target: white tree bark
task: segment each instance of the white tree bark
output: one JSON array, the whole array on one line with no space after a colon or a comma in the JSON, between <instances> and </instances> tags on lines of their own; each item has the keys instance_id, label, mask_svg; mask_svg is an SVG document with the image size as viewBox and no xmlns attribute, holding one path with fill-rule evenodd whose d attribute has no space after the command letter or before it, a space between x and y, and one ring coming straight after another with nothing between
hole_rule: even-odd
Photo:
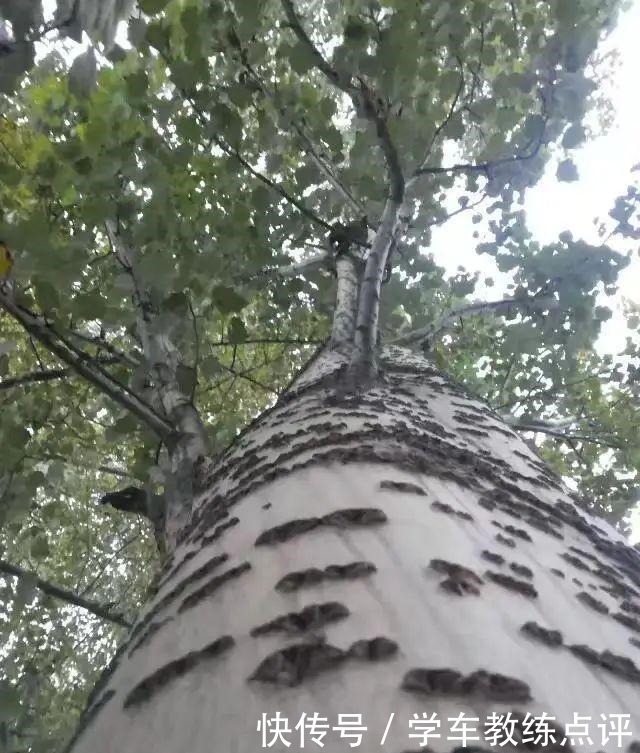
<instances>
[{"instance_id":1,"label":"white tree bark","mask_svg":"<svg viewBox=\"0 0 640 753\"><path fill-rule=\"evenodd\" d=\"M365 730L360 750L394 753L420 750L419 740L409 738L413 713L437 714L442 737L428 742L433 751L451 751L462 743L451 740L448 718L463 713L484 722L488 714L514 711L555 717L560 727L574 721L574 713L590 717L592 744L574 745L581 750L621 750L640 737L640 554L607 524L579 510L561 482L497 416L418 357L393 348L381 359L382 381L364 394L345 394L339 383L349 358L333 351L317 359L279 403L250 426L213 469L209 490L194 501L192 519L153 597L92 699L71 749L76 753L243 753L263 747L256 723L279 712L293 730L269 749L300 751L300 714L318 714L336 727L339 714L361 714ZM603 743L597 726L603 714L630 714L630 736ZM348 751L352 742L330 728L324 740L324 751ZM322 749L307 738L304 749ZM391 712L396 714L381 745ZM483 740L467 744L490 748ZM495 750L514 750L511 743Z\"/></svg>"}]
</instances>

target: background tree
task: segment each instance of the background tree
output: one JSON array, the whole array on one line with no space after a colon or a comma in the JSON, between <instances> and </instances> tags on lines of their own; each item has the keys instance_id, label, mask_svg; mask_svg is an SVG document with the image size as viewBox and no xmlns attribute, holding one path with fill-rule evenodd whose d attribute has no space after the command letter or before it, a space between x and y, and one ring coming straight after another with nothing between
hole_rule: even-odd
<instances>
[{"instance_id":1,"label":"background tree","mask_svg":"<svg viewBox=\"0 0 640 753\"><path fill-rule=\"evenodd\" d=\"M418 347L539 445L541 453L585 495L582 504L622 524L638 495L638 313L629 307L629 345L620 357L597 355L593 348L626 256L604 245L592 246L566 234L543 248L529 236L522 207L525 192L554 159L559 181L576 178L570 153L586 139L585 115L600 103L594 93L596 45L615 23L617 2L524 5L487 0L464 3L364 3L219 2L143 0L138 4L82 2L60 3L50 19L37 2L3 4L0 86L5 93L0 128L0 235L16 254L10 281L3 285L0 352L2 564L4 579L2 738L7 749L50 750L66 739L96 674L150 592L150 580L174 544L204 471L249 421L274 402L322 343L347 357L349 383L364 388L377 376L377 340ZM433 228L459 212L471 212L482 230L477 248L513 277L508 297L488 302L472 301L477 278L465 270L448 279L428 253ZM611 211L615 234L637 239L637 190L632 186ZM80 39L85 30L93 42L71 62L48 40ZM105 498L104 493L132 487L143 493ZM117 19L126 19L126 39L116 36Z\"/></svg>"}]
</instances>

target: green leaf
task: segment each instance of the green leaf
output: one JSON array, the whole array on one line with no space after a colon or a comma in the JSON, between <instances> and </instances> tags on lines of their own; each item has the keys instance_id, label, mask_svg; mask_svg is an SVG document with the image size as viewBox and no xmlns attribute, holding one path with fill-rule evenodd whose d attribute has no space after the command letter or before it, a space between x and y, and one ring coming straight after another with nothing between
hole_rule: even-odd
<instances>
[{"instance_id":1,"label":"green leaf","mask_svg":"<svg viewBox=\"0 0 640 753\"><path fill-rule=\"evenodd\" d=\"M239 317L233 317L230 322L228 330L228 339L230 343L234 345L241 344L247 340L248 334L244 323Z\"/></svg>"},{"instance_id":2,"label":"green leaf","mask_svg":"<svg viewBox=\"0 0 640 753\"><path fill-rule=\"evenodd\" d=\"M314 68L316 62L313 54L306 45L301 42L298 42L288 49L288 56L292 69L299 74L303 74Z\"/></svg>"},{"instance_id":3,"label":"green leaf","mask_svg":"<svg viewBox=\"0 0 640 753\"><path fill-rule=\"evenodd\" d=\"M215 129L220 130L228 141L234 146L238 145L242 137L242 121L237 112L224 104L218 103L211 109L212 127Z\"/></svg>"},{"instance_id":4,"label":"green leaf","mask_svg":"<svg viewBox=\"0 0 640 753\"><path fill-rule=\"evenodd\" d=\"M160 21L154 21L148 25L146 32L146 40L150 45L161 52L167 50L169 46L169 31Z\"/></svg>"},{"instance_id":5,"label":"green leaf","mask_svg":"<svg viewBox=\"0 0 640 753\"><path fill-rule=\"evenodd\" d=\"M556 173L556 177L563 182L571 182L579 180L578 172L575 164L570 158L559 163Z\"/></svg>"},{"instance_id":6,"label":"green leaf","mask_svg":"<svg viewBox=\"0 0 640 753\"><path fill-rule=\"evenodd\" d=\"M219 374L223 369L222 365L218 359L213 356L208 356L203 359L199 365L199 369L203 376L210 379Z\"/></svg>"},{"instance_id":7,"label":"green leaf","mask_svg":"<svg viewBox=\"0 0 640 753\"><path fill-rule=\"evenodd\" d=\"M32 540L30 548L30 555L35 559L44 559L49 555L50 549L46 535L42 534L37 536Z\"/></svg>"},{"instance_id":8,"label":"green leaf","mask_svg":"<svg viewBox=\"0 0 640 753\"><path fill-rule=\"evenodd\" d=\"M563 136L562 142L562 146L568 149L576 148L585 141L585 130L580 124L574 124L569 127Z\"/></svg>"},{"instance_id":9,"label":"green leaf","mask_svg":"<svg viewBox=\"0 0 640 753\"><path fill-rule=\"evenodd\" d=\"M127 93L130 98L137 99L142 98L148 89L149 81L146 71L140 70L125 78L127 89Z\"/></svg>"},{"instance_id":10,"label":"green leaf","mask_svg":"<svg viewBox=\"0 0 640 753\"><path fill-rule=\"evenodd\" d=\"M212 302L219 311L224 314L240 312L249 302L241 295L231 288L219 285L214 287L211 293Z\"/></svg>"}]
</instances>

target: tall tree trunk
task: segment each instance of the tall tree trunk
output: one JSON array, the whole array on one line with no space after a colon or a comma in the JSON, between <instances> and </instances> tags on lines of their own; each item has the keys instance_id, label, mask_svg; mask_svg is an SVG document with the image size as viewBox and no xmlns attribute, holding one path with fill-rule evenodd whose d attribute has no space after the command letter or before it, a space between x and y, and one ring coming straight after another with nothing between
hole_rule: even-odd
<instances>
[{"instance_id":1,"label":"tall tree trunk","mask_svg":"<svg viewBox=\"0 0 640 753\"><path fill-rule=\"evenodd\" d=\"M357 739L340 735L338 714L362 714L362 749L394 753L421 749L416 727L410 728L414 713L437 714L441 737L427 741L431 749L445 752L463 744L448 719L461 714L480 719L466 744L491 748L480 736L488 714L513 712L555 716L557 729L574 721L574 713L592 720L582 750L621 750L633 741L632 735L602 740L601 715L630 714L629 732L640 738L640 554L607 524L578 509L564 485L497 416L419 357L396 348L383 355L378 384L358 395L339 389L348 358L333 350L318 358L277 405L254 422L213 469L208 491L195 500L192 517L151 601L94 693L71 749L78 753L241 753L263 748L258 722L286 719L290 728L269 749L300 750L300 715L326 717L325 751L347 751ZM273 741L275 725L271 723L264 746ZM320 750L307 733L304 747Z\"/></svg>"}]
</instances>

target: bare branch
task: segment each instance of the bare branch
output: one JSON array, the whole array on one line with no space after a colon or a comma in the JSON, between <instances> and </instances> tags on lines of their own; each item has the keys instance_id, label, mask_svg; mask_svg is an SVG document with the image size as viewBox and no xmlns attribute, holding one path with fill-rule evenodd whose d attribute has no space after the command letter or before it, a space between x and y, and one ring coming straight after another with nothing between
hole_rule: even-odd
<instances>
[{"instance_id":1,"label":"bare branch","mask_svg":"<svg viewBox=\"0 0 640 753\"><path fill-rule=\"evenodd\" d=\"M48 595L83 609L102 619L124 627L131 627L131 623L124 618L121 614L112 612L107 608L94 601L88 600L73 592L50 583L38 577L34 573L0 559L0 573L31 581L39 590Z\"/></svg>"},{"instance_id":2,"label":"bare branch","mask_svg":"<svg viewBox=\"0 0 640 753\"><path fill-rule=\"evenodd\" d=\"M350 77L343 76L328 63L307 34L302 25L298 17L292 0L281 0L290 27L294 32L302 44L306 47L313 57L315 62L315 66L336 86L351 96L353 89L353 83Z\"/></svg>"},{"instance_id":3,"label":"bare branch","mask_svg":"<svg viewBox=\"0 0 640 753\"><path fill-rule=\"evenodd\" d=\"M567 433L556 427L540 421L528 421L524 420L520 422L509 421L511 427L519 431L524 431L538 433L542 433L552 437L569 443L574 442L584 442L594 444L612 449L625 449L629 447L629 444L582 434Z\"/></svg>"},{"instance_id":4,"label":"bare branch","mask_svg":"<svg viewBox=\"0 0 640 753\"><path fill-rule=\"evenodd\" d=\"M29 372L18 377L13 377L0 380L0 391L39 382L46 382L78 375L72 368L60 368L58 369L48 369L31 372ZM108 364L118 363L119 359L113 357L95 358L95 363Z\"/></svg>"},{"instance_id":5,"label":"bare branch","mask_svg":"<svg viewBox=\"0 0 640 753\"><path fill-rule=\"evenodd\" d=\"M513 298L490 302L484 302L474 303L452 309L444 314L434 322L422 328L410 332L391 340L389 344L399 345L420 342L428 348L435 338L443 334L460 320L473 316L494 315L500 315L510 312L529 312L539 310L543 308L555 308L558 304L555 298L549 297L533 297L519 299Z\"/></svg>"},{"instance_id":6,"label":"bare branch","mask_svg":"<svg viewBox=\"0 0 640 753\"><path fill-rule=\"evenodd\" d=\"M434 146L438 138L444 129L449 123L454 115L455 109L464 88L465 81L463 72L461 71L460 81L455 95L452 101L448 112L444 119L436 128L433 135L420 166L424 167L428 158L431 154Z\"/></svg>"},{"instance_id":7,"label":"bare branch","mask_svg":"<svg viewBox=\"0 0 640 753\"><path fill-rule=\"evenodd\" d=\"M268 267L257 272L255 276L294 277L310 272L316 271L327 267L328 261L332 259L333 255L327 248L325 250L300 262L285 265L278 267Z\"/></svg>"},{"instance_id":8,"label":"bare branch","mask_svg":"<svg viewBox=\"0 0 640 753\"><path fill-rule=\"evenodd\" d=\"M543 143L542 134L538 140L537 140L529 152L523 152L512 156L490 161L478 163L460 163L449 166L424 166L417 169L413 174L411 179L407 185L412 185L417 177L428 174L433 175L451 173L480 173L489 174L491 170L502 165L531 160L537 156Z\"/></svg>"},{"instance_id":9,"label":"bare branch","mask_svg":"<svg viewBox=\"0 0 640 753\"><path fill-rule=\"evenodd\" d=\"M240 344L244 346L251 345L275 344L284 345L318 345L325 342L326 340L297 338L259 338L245 340ZM222 340L216 342L208 343L209 347L231 347L235 344Z\"/></svg>"},{"instance_id":10,"label":"bare branch","mask_svg":"<svg viewBox=\"0 0 640 753\"><path fill-rule=\"evenodd\" d=\"M517 13L515 5L515 0L509 0L513 26L514 32L519 39L518 26L518 20Z\"/></svg>"},{"instance_id":11,"label":"bare branch","mask_svg":"<svg viewBox=\"0 0 640 753\"><path fill-rule=\"evenodd\" d=\"M485 190L477 200L471 203L465 205L447 214L443 217L428 224L429 227L443 224L453 217L470 210L478 206L486 200L489 196L488 191Z\"/></svg>"},{"instance_id":12,"label":"bare branch","mask_svg":"<svg viewBox=\"0 0 640 753\"><path fill-rule=\"evenodd\" d=\"M94 345L99 349L103 349L110 353L114 358L119 360L133 368L140 366L140 361L135 359L130 355L122 351L109 342L102 336L95 336L85 335L76 331L70 331L68 335Z\"/></svg>"},{"instance_id":13,"label":"bare branch","mask_svg":"<svg viewBox=\"0 0 640 753\"><path fill-rule=\"evenodd\" d=\"M331 225L311 211L304 203L290 194L280 185L261 173L251 166L249 162L243 158L239 151L227 144L220 137L216 136L212 139L227 155L232 156L255 178L277 193L288 202L298 209L304 216L315 224L323 228L327 231L331 231Z\"/></svg>"}]
</instances>

